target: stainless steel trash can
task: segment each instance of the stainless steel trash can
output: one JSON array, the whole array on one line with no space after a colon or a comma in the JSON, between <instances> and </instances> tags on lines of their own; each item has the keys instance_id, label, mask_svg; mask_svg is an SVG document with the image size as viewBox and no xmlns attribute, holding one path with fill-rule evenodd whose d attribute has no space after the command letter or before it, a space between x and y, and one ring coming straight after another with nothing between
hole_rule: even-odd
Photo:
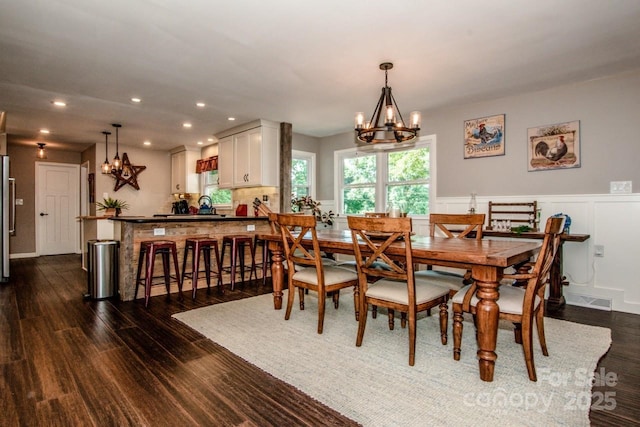
<instances>
[{"instance_id":1,"label":"stainless steel trash can","mask_svg":"<svg viewBox=\"0 0 640 427\"><path fill-rule=\"evenodd\" d=\"M88 297L94 299L103 299L112 297L116 295L118 291L119 267L119 241L109 240L89 240L87 244L88 246L88 261L87 265Z\"/></svg>"}]
</instances>

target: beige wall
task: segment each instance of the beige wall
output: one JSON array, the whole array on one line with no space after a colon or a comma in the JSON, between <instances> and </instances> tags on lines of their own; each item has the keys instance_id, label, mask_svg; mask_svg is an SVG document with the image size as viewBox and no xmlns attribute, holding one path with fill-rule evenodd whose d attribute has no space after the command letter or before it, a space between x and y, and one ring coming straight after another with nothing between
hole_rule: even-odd
<instances>
[{"instance_id":1,"label":"beige wall","mask_svg":"<svg viewBox=\"0 0 640 427\"><path fill-rule=\"evenodd\" d=\"M436 134L437 138L437 197L467 196L472 190L481 195L597 194L609 193L609 181L631 180L636 193L640 187L640 170L636 159L640 157L637 126L640 115L640 71L521 95L438 110L422 112L422 135ZM527 172L527 128L575 120L580 120L581 146L581 168L562 170ZM505 133L505 156L463 160L463 121L501 113L506 114ZM318 199L333 199L333 168L326 167L326 162L333 164L333 150L354 147L353 131L321 139L321 163L318 190Z\"/></svg>"},{"instance_id":2,"label":"beige wall","mask_svg":"<svg viewBox=\"0 0 640 427\"><path fill-rule=\"evenodd\" d=\"M81 163L81 153L47 149L47 160L36 160L36 146L28 147L9 144L7 153L10 157L10 176L16 178L16 199L23 199L23 206L16 206L16 235L10 237L10 254L32 254L36 252L36 241L35 222L36 218L35 205L35 165L36 161L77 164Z\"/></svg>"}]
</instances>

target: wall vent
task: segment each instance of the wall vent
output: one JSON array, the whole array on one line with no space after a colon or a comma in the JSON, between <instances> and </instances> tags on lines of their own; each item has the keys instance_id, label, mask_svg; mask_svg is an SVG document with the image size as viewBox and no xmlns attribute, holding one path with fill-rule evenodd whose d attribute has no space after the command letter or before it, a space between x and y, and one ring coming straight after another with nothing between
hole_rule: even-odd
<instances>
[{"instance_id":1,"label":"wall vent","mask_svg":"<svg viewBox=\"0 0 640 427\"><path fill-rule=\"evenodd\" d=\"M567 304L591 308L597 309L601 310L612 311L612 299L600 298L590 296L575 294L565 294L565 297Z\"/></svg>"}]
</instances>

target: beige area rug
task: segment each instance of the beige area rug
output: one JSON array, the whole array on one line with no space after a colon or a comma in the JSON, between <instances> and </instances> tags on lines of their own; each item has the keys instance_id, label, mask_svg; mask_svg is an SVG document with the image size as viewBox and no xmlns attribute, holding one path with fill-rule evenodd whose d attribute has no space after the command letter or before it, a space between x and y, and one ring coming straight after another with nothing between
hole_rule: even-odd
<instances>
[{"instance_id":1,"label":"beige area rug","mask_svg":"<svg viewBox=\"0 0 640 427\"><path fill-rule=\"evenodd\" d=\"M473 323L465 321L461 361L452 359L452 336L447 347L440 344L437 316L419 319L415 367L408 366L408 331L400 328L398 319L394 331L388 330L386 314L375 319L369 317L362 347L355 347L357 324L354 319L352 295L343 291L339 310L335 310L328 299L323 335L316 334L317 300L315 295L306 295L306 310L300 311L296 302L289 321L284 321L284 310L274 311L271 294L197 309L173 315L177 319L256 366L303 391L312 397L365 426L422 426L426 425L477 426L537 426L546 425L587 426L591 389L590 375L611 344L611 330L551 319L545 322L550 357L544 357L536 344L535 360L539 382L529 382L521 348L514 343L510 324L504 323L499 331L494 381L488 384L479 379Z\"/></svg>"}]
</instances>

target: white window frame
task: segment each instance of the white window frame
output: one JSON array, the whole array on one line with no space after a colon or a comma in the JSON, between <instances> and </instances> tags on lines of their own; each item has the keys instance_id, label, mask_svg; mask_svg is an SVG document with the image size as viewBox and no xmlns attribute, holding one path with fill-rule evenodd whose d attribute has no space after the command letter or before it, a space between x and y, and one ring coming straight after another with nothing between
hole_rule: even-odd
<instances>
[{"instance_id":1,"label":"white window frame","mask_svg":"<svg viewBox=\"0 0 640 427\"><path fill-rule=\"evenodd\" d=\"M343 203L343 159L350 157L355 157L360 153L364 155L371 155L372 153L377 155L377 166L386 162L385 156L387 152L397 150L429 147L429 212L432 212L435 206L436 190L436 135L421 136L415 144L396 147L389 149L364 149L357 147L341 150L334 151L334 200L336 200L336 209L340 215L345 215L342 209ZM385 188L388 180L386 168L378 168L375 186L376 194L376 211L383 212L386 210L386 198L379 195L385 195ZM428 216L422 215L411 215L418 218L423 218Z\"/></svg>"},{"instance_id":2,"label":"white window frame","mask_svg":"<svg viewBox=\"0 0 640 427\"><path fill-rule=\"evenodd\" d=\"M228 204L214 204L213 206L217 208L229 208L233 206L233 191L229 190L231 191L231 202ZM205 185L206 180L205 176L202 176L200 180L200 192L201 196L206 194L205 190L206 184ZM219 186L219 182L218 185L218 190L226 190L224 189L220 189ZM209 172L202 172L203 175ZM218 171L218 178L219 176L219 169Z\"/></svg>"},{"instance_id":3,"label":"white window frame","mask_svg":"<svg viewBox=\"0 0 640 427\"><path fill-rule=\"evenodd\" d=\"M308 160L308 176L309 194L314 200L316 197L316 158L316 153L303 151L299 150L292 150L292 159Z\"/></svg>"}]
</instances>

